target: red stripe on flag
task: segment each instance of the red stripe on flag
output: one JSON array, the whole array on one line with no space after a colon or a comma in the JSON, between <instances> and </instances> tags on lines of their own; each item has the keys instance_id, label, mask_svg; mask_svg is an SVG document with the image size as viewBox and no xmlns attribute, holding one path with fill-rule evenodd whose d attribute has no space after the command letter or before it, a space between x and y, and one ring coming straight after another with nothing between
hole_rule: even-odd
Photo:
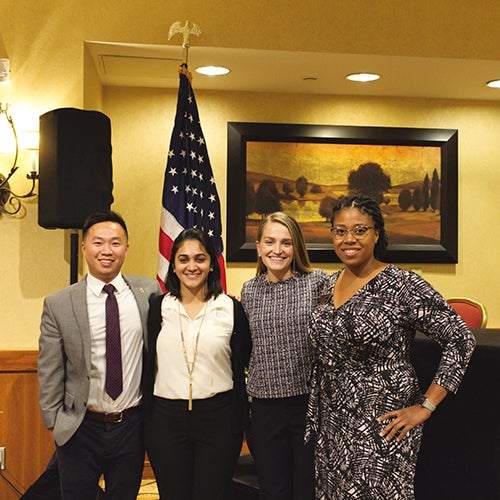
<instances>
[{"instance_id":1,"label":"red stripe on flag","mask_svg":"<svg viewBox=\"0 0 500 500\"><path fill-rule=\"evenodd\" d=\"M160 253L157 275L164 274L169 262L173 241L181 229L196 228L205 232L213 242L221 271L221 285L226 292L225 262L223 256L222 227L220 212L220 203L205 141L201 127L197 105L193 90L185 73L181 71L176 114L167 157L164 179L162 202L162 220L159 245Z\"/></svg>"},{"instance_id":2,"label":"red stripe on flag","mask_svg":"<svg viewBox=\"0 0 500 500\"><path fill-rule=\"evenodd\" d=\"M223 254L219 254L217 258L218 263L220 268L220 281L224 292L225 294L227 290L226 281L225 262Z\"/></svg>"},{"instance_id":3,"label":"red stripe on flag","mask_svg":"<svg viewBox=\"0 0 500 500\"><path fill-rule=\"evenodd\" d=\"M159 249L162 256L169 261L170 261L171 250L172 250L173 244L173 239L161 229L160 228L159 243Z\"/></svg>"}]
</instances>

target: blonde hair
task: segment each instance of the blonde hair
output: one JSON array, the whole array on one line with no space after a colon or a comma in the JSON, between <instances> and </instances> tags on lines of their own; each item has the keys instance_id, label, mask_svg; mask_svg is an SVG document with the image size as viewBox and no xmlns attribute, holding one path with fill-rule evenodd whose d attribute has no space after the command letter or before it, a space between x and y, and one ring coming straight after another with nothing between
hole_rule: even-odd
<instances>
[{"instance_id":1,"label":"blonde hair","mask_svg":"<svg viewBox=\"0 0 500 500\"><path fill-rule=\"evenodd\" d=\"M293 250L294 255L291 267L293 271L301 273L310 273L312 269L305 242L302 232L298 223L294 218L282 212L273 212L265 217L261 222L257 231L256 240L260 242L266 225L273 223L277 223L281 224L287 228L292 238ZM267 269L258 255L256 275L260 275L266 273Z\"/></svg>"}]
</instances>

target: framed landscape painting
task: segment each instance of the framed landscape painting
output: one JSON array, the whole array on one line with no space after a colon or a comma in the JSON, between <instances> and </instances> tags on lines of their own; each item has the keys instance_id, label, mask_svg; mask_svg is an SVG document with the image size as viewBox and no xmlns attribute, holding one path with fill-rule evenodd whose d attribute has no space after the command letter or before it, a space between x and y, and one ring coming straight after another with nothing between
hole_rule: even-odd
<instances>
[{"instance_id":1,"label":"framed landscape painting","mask_svg":"<svg viewBox=\"0 0 500 500\"><path fill-rule=\"evenodd\" d=\"M252 262L256 261L255 244L257 227L265 214L280 210L294 217L300 223L312 262L339 262L334 252L329 228L332 204L341 196L356 193L369 195L381 205L389 242L383 261L395 263L457 263L457 196L458 130L444 129L396 128L228 122L227 204L227 261Z\"/></svg>"}]
</instances>

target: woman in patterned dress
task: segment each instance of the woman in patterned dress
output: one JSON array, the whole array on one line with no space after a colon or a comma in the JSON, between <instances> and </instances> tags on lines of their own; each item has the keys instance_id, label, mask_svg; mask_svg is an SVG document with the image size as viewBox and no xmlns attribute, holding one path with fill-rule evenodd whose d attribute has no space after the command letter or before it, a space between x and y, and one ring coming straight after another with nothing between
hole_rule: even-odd
<instances>
[{"instance_id":1,"label":"woman in patterned dress","mask_svg":"<svg viewBox=\"0 0 500 500\"><path fill-rule=\"evenodd\" d=\"M311 370L312 352L307 333L307 327L312 312L328 281L327 272L312 269L300 227L293 218L281 212L276 212L267 216L259 226L256 243L258 255L257 276L244 283L241 295L242 303L249 321L253 347L250 362L247 389L252 398L251 421L253 448L256 463L261 500L314 500L314 457L312 444L304 445L306 411L309 391L308 382Z\"/></svg>"},{"instance_id":2,"label":"woman in patterned dress","mask_svg":"<svg viewBox=\"0 0 500 500\"><path fill-rule=\"evenodd\" d=\"M387 246L383 216L377 203L365 196L356 195L339 199L333 210L332 229L334 250L344 265L342 270L332 274L330 290L313 314L309 330L316 355L308 413L307 439L315 440L316 497L321 500L352 499L414 499L414 476L424 423L447 394L457 390L475 345L475 339L467 326L433 287L417 275L380 261L380 256ZM410 360L410 350L417 330L426 334L442 347L442 357L432 382L422 396L415 372Z\"/></svg>"}]
</instances>

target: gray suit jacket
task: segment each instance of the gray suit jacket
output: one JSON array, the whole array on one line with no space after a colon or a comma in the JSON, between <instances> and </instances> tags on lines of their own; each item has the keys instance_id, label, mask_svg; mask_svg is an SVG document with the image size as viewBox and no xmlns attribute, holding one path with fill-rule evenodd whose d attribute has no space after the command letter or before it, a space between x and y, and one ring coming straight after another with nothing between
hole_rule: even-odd
<instances>
[{"instance_id":1,"label":"gray suit jacket","mask_svg":"<svg viewBox=\"0 0 500 500\"><path fill-rule=\"evenodd\" d=\"M47 297L44 302L39 343L38 373L39 383L39 402L44 423L47 428L53 428L56 443L61 446L68 441L80 425L85 415L90 383L91 353L91 342L87 308L86 289L86 276L82 280ZM150 297L161 293L158 282L150 278L123 275L131 289L137 302L143 328L144 346L147 346L147 319Z\"/></svg>"}]
</instances>

